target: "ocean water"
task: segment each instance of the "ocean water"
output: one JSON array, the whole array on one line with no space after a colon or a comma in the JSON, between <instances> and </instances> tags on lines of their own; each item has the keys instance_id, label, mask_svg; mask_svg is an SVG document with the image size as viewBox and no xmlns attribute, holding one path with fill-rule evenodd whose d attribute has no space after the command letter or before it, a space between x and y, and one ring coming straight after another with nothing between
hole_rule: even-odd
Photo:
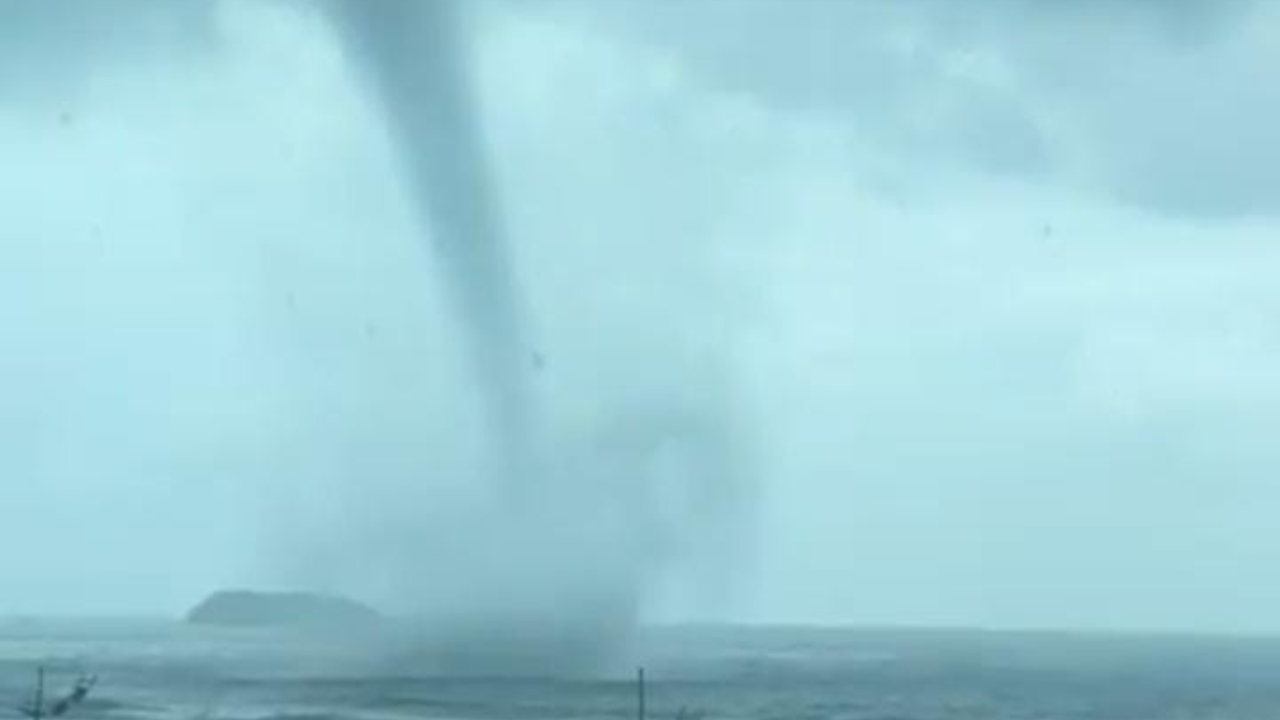
<instances>
[{"instance_id":1,"label":"ocean water","mask_svg":"<svg viewBox=\"0 0 1280 720\"><path fill-rule=\"evenodd\" d=\"M646 665L648 718L720 718L779 720L953 718L1151 718L1280 718L1280 639L1179 636L750 627L671 627L646 630L627 659ZM551 668L541 677L499 677L477 670L450 673L419 663L379 656L371 646L345 640L256 631L219 631L151 621L0 622L0 715L17 716L14 708L30 695L37 666L46 666L50 693L68 689L82 667L102 676L89 702L75 710L74 717L104 720L395 720L403 718L636 718L636 687L631 669L607 668L589 677L557 676Z\"/></svg>"}]
</instances>

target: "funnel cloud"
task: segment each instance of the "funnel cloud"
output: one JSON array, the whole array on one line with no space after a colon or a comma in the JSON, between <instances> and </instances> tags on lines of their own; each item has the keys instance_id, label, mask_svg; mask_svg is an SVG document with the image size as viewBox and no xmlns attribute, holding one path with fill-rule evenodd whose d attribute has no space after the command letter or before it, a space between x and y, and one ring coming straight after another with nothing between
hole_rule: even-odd
<instances>
[{"instance_id":1,"label":"funnel cloud","mask_svg":"<svg viewBox=\"0 0 1280 720\"><path fill-rule=\"evenodd\" d=\"M447 2L344 0L333 5L332 17L369 94L383 111L415 205L424 221L471 352L466 354L485 399L490 435L484 444L495 461L479 475L492 486L490 499L464 509L465 524L434 532L433 542L466 547L463 568L421 551L422 533L391 571L432 577L426 612L429 633L449 632L426 638L429 648L515 645L522 653L537 649L538 662L599 664L609 651L624 643L638 620L646 593L674 549L668 538L673 532L656 515L654 458L671 440L712 448L695 472L678 480L691 485L733 482L726 465L729 448L706 425L708 408L649 408L638 422L601 418L620 439L562 438L542 425L550 419L534 405L533 378L546 362L531 344L504 227L506 223L477 105L476 78L463 3ZM708 517L724 511L700 499ZM638 412L641 408L619 408L615 412Z\"/></svg>"},{"instance_id":2,"label":"funnel cloud","mask_svg":"<svg viewBox=\"0 0 1280 720\"><path fill-rule=\"evenodd\" d=\"M523 326L515 277L508 255L501 205L483 134L484 123L475 106L469 47L458 2L333 0L332 15L352 61L359 67L370 97L383 109L405 177L440 260L445 285L451 290L454 309L461 317L475 378L488 400L489 422L499 440L494 452L512 460L523 456L530 411L526 382L531 348ZM508 486L503 492L521 492L518 464L497 469Z\"/></svg>"}]
</instances>

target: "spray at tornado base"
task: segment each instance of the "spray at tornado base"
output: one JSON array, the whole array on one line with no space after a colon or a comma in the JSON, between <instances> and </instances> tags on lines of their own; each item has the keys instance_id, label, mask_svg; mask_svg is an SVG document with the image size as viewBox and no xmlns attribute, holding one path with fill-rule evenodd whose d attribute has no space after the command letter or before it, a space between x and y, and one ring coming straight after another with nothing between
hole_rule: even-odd
<instances>
[{"instance_id":1,"label":"spray at tornado base","mask_svg":"<svg viewBox=\"0 0 1280 720\"><path fill-rule=\"evenodd\" d=\"M457 572L407 565L401 571L432 574L420 648L450 663L478 657L486 671L503 669L500 663L531 663L542 670L589 671L602 669L626 644L636 628L650 587L679 550L672 547L701 541L671 527L655 491L654 456L673 445L684 448L684 495L683 523L712 527L739 478L729 459L734 451L723 407L704 407L717 392L694 393L701 401L654 402L642 410L631 408L609 423L616 442L584 448L548 440L531 384L531 347L491 162L488 157L473 85L466 5L450 0L333 0L330 11L338 36L369 98L384 116L406 182L441 271L449 302L464 332L464 356L481 391L492 464L478 474L488 485L488 502L467 512L464 568ZM695 528L711 544L715 530ZM429 552L418 559L429 566Z\"/></svg>"}]
</instances>

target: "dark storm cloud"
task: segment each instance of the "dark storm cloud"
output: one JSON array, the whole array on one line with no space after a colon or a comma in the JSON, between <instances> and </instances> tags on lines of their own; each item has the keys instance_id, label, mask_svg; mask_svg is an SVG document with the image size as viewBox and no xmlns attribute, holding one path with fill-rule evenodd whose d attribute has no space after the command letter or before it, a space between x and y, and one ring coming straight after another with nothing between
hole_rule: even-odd
<instances>
[{"instance_id":1,"label":"dark storm cloud","mask_svg":"<svg viewBox=\"0 0 1280 720\"><path fill-rule=\"evenodd\" d=\"M1092 0L1078 3L1008 0L989 3L729 0L697 0L682 3L612 3L602 7L570 2L560 6L594 14L611 31L675 51L709 90L752 93L785 110L838 112L850 133L870 145L911 156L928 167L960 165L1014 178L1048 175L1133 204L1176 215L1229 216L1280 211L1280 132L1267 120L1280 104L1273 68L1280 66L1275 9L1257 2L1176 2Z\"/></svg>"},{"instance_id":2,"label":"dark storm cloud","mask_svg":"<svg viewBox=\"0 0 1280 720\"><path fill-rule=\"evenodd\" d=\"M1242 216L1280 212L1280 133L1270 119L1280 107L1280 91L1272 70L1280 60L1280 27L1274 6L1253 2L1098 2L1070 6L1030 3L1031 13L998 15L978 41L1007 57L1023 76L1024 103L1056 125L1063 139L1076 145L1060 152L1080 151L1091 169L1083 171L1064 162L1066 173L1077 172L1123 201L1173 215L1207 217Z\"/></svg>"},{"instance_id":3,"label":"dark storm cloud","mask_svg":"<svg viewBox=\"0 0 1280 720\"><path fill-rule=\"evenodd\" d=\"M57 100L66 104L70 96L83 90L87 82L106 65L134 62L173 63L195 51L213 47L215 2L208 0L55 0L7 0L0 4L0 105L11 105L19 100Z\"/></svg>"},{"instance_id":4,"label":"dark storm cloud","mask_svg":"<svg viewBox=\"0 0 1280 720\"><path fill-rule=\"evenodd\" d=\"M944 161L972 163L995 172L1040 173L1049 162L1049 153L1034 121L1007 90L956 71L943 59L917 47L925 20L914 5L893 8L885 4L803 0L791 4L766 0L707 0L681 3L632 3L573 9L594 14L616 32L641 34L644 42L675 49L696 79L712 92L751 93L780 108L801 112L839 112L848 130L872 144L911 149Z\"/></svg>"}]
</instances>

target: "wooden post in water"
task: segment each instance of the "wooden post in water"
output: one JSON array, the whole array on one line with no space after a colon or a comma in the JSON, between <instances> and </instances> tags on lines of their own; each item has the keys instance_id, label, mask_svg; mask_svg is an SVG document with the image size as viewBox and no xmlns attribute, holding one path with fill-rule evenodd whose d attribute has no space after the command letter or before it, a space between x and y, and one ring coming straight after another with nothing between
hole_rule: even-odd
<instances>
[{"instance_id":1,"label":"wooden post in water","mask_svg":"<svg viewBox=\"0 0 1280 720\"><path fill-rule=\"evenodd\" d=\"M646 708L646 692L645 671L643 666L638 668L637 681L637 698L638 702L637 715L638 720L646 720L647 713Z\"/></svg>"},{"instance_id":2,"label":"wooden post in water","mask_svg":"<svg viewBox=\"0 0 1280 720\"><path fill-rule=\"evenodd\" d=\"M44 683L45 672L43 666L38 666L37 671L36 686L28 705L19 706L18 710L29 720L42 720L45 716Z\"/></svg>"},{"instance_id":3,"label":"wooden post in water","mask_svg":"<svg viewBox=\"0 0 1280 720\"><path fill-rule=\"evenodd\" d=\"M38 720L43 717L44 711L44 686L45 670L43 666L39 666L37 673L37 685L35 697L33 705L34 711L34 720Z\"/></svg>"}]
</instances>

